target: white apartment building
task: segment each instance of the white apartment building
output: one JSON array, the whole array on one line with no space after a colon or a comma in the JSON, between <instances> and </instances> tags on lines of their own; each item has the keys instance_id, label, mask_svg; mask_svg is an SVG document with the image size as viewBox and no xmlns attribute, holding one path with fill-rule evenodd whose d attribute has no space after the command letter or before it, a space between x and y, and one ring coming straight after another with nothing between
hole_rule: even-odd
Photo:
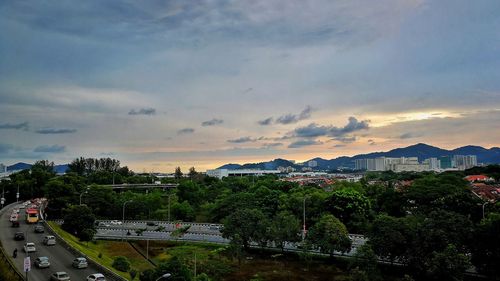
<instances>
[{"instance_id":1,"label":"white apartment building","mask_svg":"<svg viewBox=\"0 0 500 281\"><path fill-rule=\"evenodd\" d=\"M219 169L215 169L213 170L207 170L206 174L209 176L214 177L221 179L224 177L235 176L246 176L250 175L259 176L270 174L277 174L282 173L278 170L261 170L243 169L239 170Z\"/></svg>"}]
</instances>

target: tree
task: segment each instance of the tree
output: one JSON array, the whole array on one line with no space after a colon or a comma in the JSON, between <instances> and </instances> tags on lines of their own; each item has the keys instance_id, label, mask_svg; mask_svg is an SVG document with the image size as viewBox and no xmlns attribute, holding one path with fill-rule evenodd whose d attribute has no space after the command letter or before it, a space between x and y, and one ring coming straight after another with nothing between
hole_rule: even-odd
<instances>
[{"instance_id":1,"label":"tree","mask_svg":"<svg viewBox=\"0 0 500 281\"><path fill-rule=\"evenodd\" d=\"M87 237L83 231L89 229L94 230L95 217L89 207L85 205L74 205L67 208L63 210L64 216L64 222L62 228L68 232L75 235L81 239Z\"/></svg>"},{"instance_id":2,"label":"tree","mask_svg":"<svg viewBox=\"0 0 500 281\"><path fill-rule=\"evenodd\" d=\"M500 280L500 269L498 265L500 264L500 214L495 213L489 215L486 219L482 221L475 231L474 236L474 240L475 242L472 249L472 262L479 270L481 272L488 275L492 280Z\"/></svg>"},{"instance_id":3,"label":"tree","mask_svg":"<svg viewBox=\"0 0 500 281\"><path fill-rule=\"evenodd\" d=\"M198 173L195 169L195 167L191 167L190 169L189 167L188 177L192 179L198 175Z\"/></svg>"},{"instance_id":4,"label":"tree","mask_svg":"<svg viewBox=\"0 0 500 281\"><path fill-rule=\"evenodd\" d=\"M261 211L256 209L241 209L228 216L224 221L224 228L222 231L222 237L234 240L238 239L242 244L245 249L249 249L250 242L263 242L267 240L267 229L269 224L267 219Z\"/></svg>"},{"instance_id":5,"label":"tree","mask_svg":"<svg viewBox=\"0 0 500 281\"><path fill-rule=\"evenodd\" d=\"M446 248L443 252L434 252L431 257L428 272L429 277L434 280L447 281L456 281L463 280L465 271L471 267L470 259L464 254L459 252L455 246L450 244Z\"/></svg>"},{"instance_id":6,"label":"tree","mask_svg":"<svg viewBox=\"0 0 500 281\"><path fill-rule=\"evenodd\" d=\"M180 167L176 167L175 170L175 171L174 175L175 179L181 179L183 175L183 174Z\"/></svg>"},{"instance_id":7,"label":"tree","mask_svg":"<svg viewBox=\"0 0 500 281\"><path fill-rule=\"evenodd\" d=\"M377 263L378 263L378 258L372 248L370 244L366 243L360 247L355 251L354 258L351 262L350 267L353 268L357 268L362 270L368 278L368 280L380 280L381 278Z\"/></svg>"},{"instance_id":8,"label":"tree","mask_svg":"<svg viewBox=\"0 0 500 281\"><path fill-rule=\"evenodd\" d=\"M290 212L282 211L275 216L272 222L270 229L270 238L274 241L276 246L280 247L284 251L285 242L295 242L300 241L300 223L298 219L294 216Z\"/></svg>"},{"instance_id":9,"label":"tree","mask_svg":"<svg viewBox=\"0 0 500 281\"><path fill-rule=\"evenodd\" d=\"M380 215L374 221L368 235L369 242L372 246L375 253L376 254L381 257L388 258L392 262L399 258L400 259L404 257L410 246L407 240L411 231L405 220L396 218L386 215Z\"/></svg>"},{"instance_id":10,"label":"tree","mask_svg":"<svg viewBox=\"0 0 500 281\"><path fill-rule=\"evenodd\" d=\"M117 256L114 260L112 264L112 267L120 271L125 272L129 271L130 267L130 263L126 257L122 256Z\"/></svg>"},{"instance_id":11,"label":"tree","mask_svg":"<svg viewBox=\"0 0 500 281\"><path fill-rule=\"evenodd\" d=\"M344 253L351 249L351 241L348 236L348 231L344 224L337 218L330 214L324 214L320 219L310 230L306 238L317 248L323 253L329 253L332 257L335 251Z\"/></svg>"},{"instance_id":12,"label":"tree","mask_svg":"<svg viewBox=\"0 0 500 281\"><path fill-rule=\"evenodd\" d=\"M358 191L352 188L341 188L333 191L326 202L326 209L341 221L349 226L351 231L359 232L361 227L360 223L364 223L364 222L371 207L369 199Z\"/></svg>"}]
</instances>

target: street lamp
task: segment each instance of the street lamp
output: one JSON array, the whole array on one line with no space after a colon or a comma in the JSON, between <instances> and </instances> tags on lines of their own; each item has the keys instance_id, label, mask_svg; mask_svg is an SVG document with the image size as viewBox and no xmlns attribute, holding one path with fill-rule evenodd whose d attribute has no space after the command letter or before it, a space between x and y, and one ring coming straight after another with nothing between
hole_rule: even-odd
<instances>
[{"instance_id":1,"label":"street lamp","mask_svg":"<svg viewBox=\"0 0 500 281\"><path fill-rule=\"evenodd\" d=\"M123 239L124 233L123 229L124 231L125 226L124 222L125 214L125 207L127 203L130 203L134 201L132 200L128 200L123 203L122 212L122 241Z\"/></svg>"},{"instance_id":2,"label":"street lamp","mask_svg":"<svg viewBox=\"0 0 500 281\"><path fill-rule=\"evenodd\" d=\"M306 213L305 204L307 197L304 197L303 200L303 228L302 237L302 241L304 241L306 234Z\"/></svg>"},{"instance_id":3,"label":"street lamp","mask_svg":"<svg viewBox=\"0 0 500 281\"><path fill-rule=\"evenodd\" d=\"M167 278L171 277L171 274L170 273L166 273L164 274L154 281L158 281L163 278Z\"/></svg>"},{"instance_id":4,"label":"street lamp","mask_svg":"<svg viewBox=\"0 0 500 281\"><path fill-rule=\"evenodd\" d=\"M79 198L79 205L82 205L82 198L83 194L88 194L88 192L89 188L87 187L84 192L81 192Z\"/></svg>"}]
</instances>

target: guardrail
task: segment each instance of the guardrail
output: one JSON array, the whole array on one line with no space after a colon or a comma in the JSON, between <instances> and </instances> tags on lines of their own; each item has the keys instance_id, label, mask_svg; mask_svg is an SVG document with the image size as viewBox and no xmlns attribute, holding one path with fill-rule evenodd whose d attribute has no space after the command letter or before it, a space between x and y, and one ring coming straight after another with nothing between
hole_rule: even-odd
<instances>
[{"instance_id":1,"label":"guardrail","mask_svg":"<svg viewBox=\"0 0 500 281\"><path fill-rule=\"evenodd\" d=\"M8 264L9 269L12 274L13 275L14 275L16 279L11 281L22 281L26 280L23 274L18 269L14 264L9 255L7 254L2 246L1 241L0 242L0 259ZM13 205L20 204L16 202L17 203L13 203L6 206L0 210L0 218L2 217L6 210L7 210Z\"/></svg>"},{"instance_id":2,"label":"guardrail","mask_svg":"<svg viewBox=\"0 0 500 281\"><path fill-rule=\"evenodd\" d=\"M59 235L57 233L45 220L44 224L46 228L51 235L55 236L58 243L62 245L65 248L72 253L77 256L85 257L89 263L90 264L94 264L107 278L107 280L118 281L128 281L125 278L108 269L108 268L102 265L86 255L78 250L74 248L68 243Z\"/></svg>"}]
</instances>

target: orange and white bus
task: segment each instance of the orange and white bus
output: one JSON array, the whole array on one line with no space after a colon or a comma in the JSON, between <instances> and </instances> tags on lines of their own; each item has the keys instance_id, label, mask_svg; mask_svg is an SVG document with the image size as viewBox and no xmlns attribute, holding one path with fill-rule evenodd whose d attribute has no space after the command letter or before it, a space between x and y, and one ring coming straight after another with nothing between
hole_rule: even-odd
<instances>
[{"instance_id":1,"label":"orange and white bus","mask_svg":"<svg viewBox=\"0 0 500 281\"><path fill-rule=\"evenodd\" d=\"M26 213L26 222L29 223L37 223L39 219L38 210L34 208L29 208L31 209L27 209Z\"/></svg>"}]
</instances>

